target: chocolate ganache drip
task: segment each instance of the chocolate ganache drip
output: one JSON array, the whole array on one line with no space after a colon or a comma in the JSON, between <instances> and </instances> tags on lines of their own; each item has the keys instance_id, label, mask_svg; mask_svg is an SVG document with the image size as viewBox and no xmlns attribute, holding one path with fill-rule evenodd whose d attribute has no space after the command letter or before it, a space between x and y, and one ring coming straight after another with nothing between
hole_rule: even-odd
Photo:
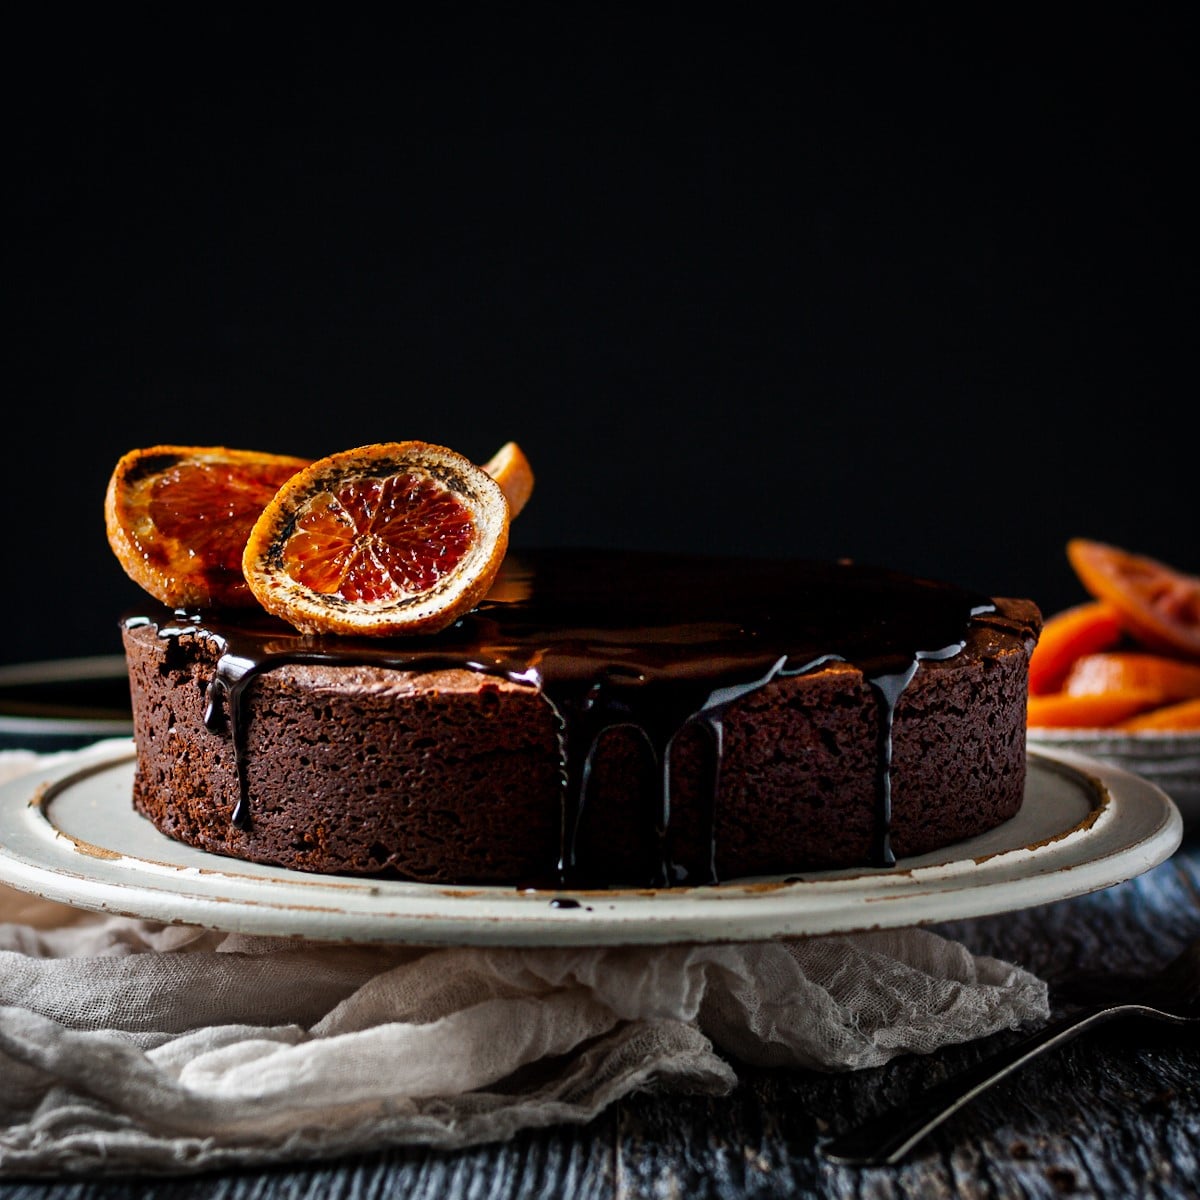
<instances>
[{"instance_id":1,"label":"chocolate ganache drip","mask_svg":"<svg viewBox=\"0 0 1200 1200\"><path fill-rule=\"evenodd\" d=\"M557 883L581 884L583 823L593 759L601 737L619 726L634 730L657 777L653 825L658 839L654 885L717 882L715 838L708 863L683 865L671 855L671 755L682 730L699 731L707 747L704 789L711 834L720 793L724 716L730 705L778 678L808 672L835 660L860 668L878 702L880 738L877 779L876 860L880 866L895 862L889 842L892 721L897 701L925 659L950 658L964 646L971 620L996 610L990 599L948 584L853 564L578 550L511 551L491 594L472 612L439 634L397 640L304 635L258 611L193 614L164 610L160 617L127 616L127 624L153 622L164 639L191 633L215 640L220 654L207 694L205 724L231 737L241 793L231 820L245 830L253 825L253 799L248 784L246 737L255 677L286 664L366 665L419 672L461 668L534 688L554 710L561 754L562 828Z\"/></svg>"}]
</instances>

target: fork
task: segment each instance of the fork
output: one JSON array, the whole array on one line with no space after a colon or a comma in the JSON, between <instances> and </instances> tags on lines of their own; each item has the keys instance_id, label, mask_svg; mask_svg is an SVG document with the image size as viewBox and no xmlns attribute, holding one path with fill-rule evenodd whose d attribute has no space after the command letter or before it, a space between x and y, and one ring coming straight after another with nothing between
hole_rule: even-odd
<instances>
[{"instance_id":1,"label":"fork","mask_svg":"<svg viewBox=\"0 0 1200 1200\"><path fill-rule=\"evenodd\" d=\"M826 1160L839 1164L859 1166L893 1165L901 1161L926 1136L972 1100L1031 1061L1098 1026L1122 1018L1138 1018L1169 1023L1176 1026L1200 1028L1200 938L1155 975L1135 980L1090 978L1061 989L1065 995L1104 996L1104 1002L1090 1004L1057 1019L982 1062L930 1088L927 1092L820 1143L817 1150ZM1137 998L1115 1000L1119 996Z\"/></svg>"}]
</instances>

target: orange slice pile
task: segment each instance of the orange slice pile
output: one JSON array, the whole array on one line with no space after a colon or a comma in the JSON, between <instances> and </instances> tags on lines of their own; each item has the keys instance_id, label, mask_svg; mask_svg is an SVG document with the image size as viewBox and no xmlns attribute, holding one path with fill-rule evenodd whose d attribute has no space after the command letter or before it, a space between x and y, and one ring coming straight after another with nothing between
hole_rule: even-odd
<instances>
[{"instance_id":1,"label":"orange slice pile","mask_svg":"<svg viewBox=\"0 0 1200 1200\"><path fill-rule=\"evenodd\" d=\"M1200 728L1200 580L1161 562L1103 543L1077 538L1067 542L1068 559L1091 600L1048 617L1030 662L1028 724L1032 727L1115 728L1130 732Z\"/></svg>"},{"instance_id":2,"label":"orange slice pile","mask_svg":"<svg viewBox=\"0 0 1200 1200\"><path fill-rule=\"evenodd\" d=\"M245 581L261 605L303 632L384 636L434 632L447 626L482 600L498 571L507 548L511 508L502 486L489 472L448 448L417 441L367 445L318 459L283 483L253 525L241 560Z\"/></svg>"},{"instance_id":3,"label":"orange slice pile","mask_svg":"<svg viewBox=\"0 0 1200 1200\"><path fill-rule=\"evenodd\" d=\"M127 574L149 594L171 607L243 606L255 603L242 572L242 555L251 527L281 485L308 463L309 459L218 447L159 445L131 451L120 458L108 482L105 499L105 521L109 544Z\"/></svg>"}]
</instances>

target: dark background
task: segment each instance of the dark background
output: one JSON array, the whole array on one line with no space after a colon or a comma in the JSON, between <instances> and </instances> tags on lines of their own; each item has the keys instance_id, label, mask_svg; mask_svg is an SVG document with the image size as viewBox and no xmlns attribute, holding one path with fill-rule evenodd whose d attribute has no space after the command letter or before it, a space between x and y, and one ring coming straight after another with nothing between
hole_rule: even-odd
<instances>
[{"instance_id":1,"label":"dark background","mask_svg":"<svg viewBox=\"0 0 1200 1200\"><path fill-rule=\"evenodd\" d=\"M1104 16L1091 7L855 5L777 25L773 6L731 6L715 17L682 5L479 6L447 3L382 23L366 13L298 6L252 17L232 6L133 6L67 19L61 11L9 29L8 132L13 370L10 384L3 660L118 652L117 615L140 596L107 547L101 508L107 476L124 450L161 443L213 444L316 456L372 441L418 438L445 443L482 462L508 438L527 449L539 484L513 535L515 545L603 544L868 560L1002 594L1031 595L1049 612L1083 598L1062 550L1074 534L1112 542L1200 574L1196 464L1195 40L1175 6Z\"/></svg>"}]
</instances>

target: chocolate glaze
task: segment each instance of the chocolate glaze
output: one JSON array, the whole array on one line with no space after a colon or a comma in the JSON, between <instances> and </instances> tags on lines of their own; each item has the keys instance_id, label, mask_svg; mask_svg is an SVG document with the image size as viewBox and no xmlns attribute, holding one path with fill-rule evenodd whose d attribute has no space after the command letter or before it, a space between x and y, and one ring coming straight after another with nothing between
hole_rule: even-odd
<instances>
[{"instance_id":1,"label":"chocolate glaze","mask_svg":"<svg viewBox=\"0 0 1200 1200\"><path fill-rule=\"evenodd\" d=\"M400 640L303 635L259 610L189 613L164 609L125 615L126 625L153 623L163 639L192 633L215 641L219 660L206 696L206 725L231 737L242 791L231 820L247 829L253 820L253 797L248 793L244 738L256 676L288 663L371 665L419 672L455 668L493 675L538 690L557 716L562 762L562 831L557 883L578 883L580 818L588 801L591 760L600 736L617 725L637 729L661 781L654 822L661 847L657 884L714 882L715 845L703 880L670 860L667 835L671 820L671 745L684 725L696 724L707 733L711 752L706 789L711 820L719 790L723 714L731 703L780 676L805 673L835 659L857 666L871 685L880 709L876 861L883 866L895 861L889 844L891 733L896 702L925 658L949 658L963 647L972 618L1003 622L990 599L949 584L854 564L577 550L511 552L490 595L472 612L439 634Z\"/></svg>"}]
</instances>

